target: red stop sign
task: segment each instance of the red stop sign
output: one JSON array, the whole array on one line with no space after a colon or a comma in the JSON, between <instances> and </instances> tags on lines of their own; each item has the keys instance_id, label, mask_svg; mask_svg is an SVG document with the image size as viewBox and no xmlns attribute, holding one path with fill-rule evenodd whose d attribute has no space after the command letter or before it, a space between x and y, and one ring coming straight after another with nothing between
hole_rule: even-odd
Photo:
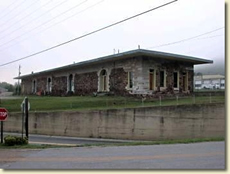
<instances>
[{"instance_id":1,"label":"red stop sign","mask_svg":"<svg viewBox=\"0 0 230 174\"><path fill-rule=\"evenodd\" d=\"M0 108L0 121L5 121L8 115L8 111L4 108Z\"/></svg>"}]
</instances>

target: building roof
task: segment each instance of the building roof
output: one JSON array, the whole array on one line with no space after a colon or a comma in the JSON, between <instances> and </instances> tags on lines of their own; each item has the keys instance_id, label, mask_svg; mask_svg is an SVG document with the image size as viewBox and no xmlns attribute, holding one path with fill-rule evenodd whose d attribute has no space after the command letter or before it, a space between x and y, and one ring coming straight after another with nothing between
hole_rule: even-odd
<instances>
[{"instance_id":1,"label":"building roof","mask_svg":"<svg viewBox=\"0 0 230 174\"><path fill-rule=\"evenodd\" d=\"M42 75L53 72L62 71L72 69L80 66L91 65L99 63L103 63L106 62L119 60L131 57L138 56L148 56L154 58L164 59L176 61L187 62L193 63L195 66L195 64L199 64L214 63L212 62L214 61L201 58L199 58L188 56L175 54L162 52L149 50L140 49L134 50L116 54L111 55L98 58L81 62L76 63L61 67L35 73L30 74L14 78L17 79L23 79L29 77L40 75Z\"/></svg>"},{"instance_id":2,"label":"building roof","mask_svg":"<svg viewBox=\"0 0 230 174\"><path fill-rule=\"evenodd\" d=\"M202 80L200 79L205 80L218 79L225 79L225 76L221 75L203 75L201 76L197 75L199 76L194 76L194 79L197 80Z\"/></svg>"}]
</instances>

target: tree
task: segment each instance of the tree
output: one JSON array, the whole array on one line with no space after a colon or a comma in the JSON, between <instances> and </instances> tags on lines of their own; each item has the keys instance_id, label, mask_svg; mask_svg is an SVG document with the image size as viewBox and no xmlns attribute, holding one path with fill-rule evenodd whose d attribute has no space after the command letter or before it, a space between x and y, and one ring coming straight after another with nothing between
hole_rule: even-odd
<instances>
[{"instance_id":1,"label":"tree","mask_svg":"<svg viewBox=\"0 0 230 174\"><path fill-rule=\"evenodd\" d=\"M199 72L195 75L200 76L204 75L200 72Z\"/></svg>"},{"instance_id":2,"label":"tree","mask_svg":"<svg viewBox=\"0 0 230 174\"><path fill-rule=\"evenodd\" d=\"M9 92L13 92L14 90L14 86L13 85L6 82L0 82L0 87L7 89Z\"/></svg>"},{"instance_id":3,"label":"tree","mask_svg":"<svg viewBox=\"0 0 230 174\"><path fill-rule=\"evenodd\" d=\"M20 95L21 93L21 84L19 83L20 84L16 83L14 85L14 95Z\"/></svg>"}]
</instances>

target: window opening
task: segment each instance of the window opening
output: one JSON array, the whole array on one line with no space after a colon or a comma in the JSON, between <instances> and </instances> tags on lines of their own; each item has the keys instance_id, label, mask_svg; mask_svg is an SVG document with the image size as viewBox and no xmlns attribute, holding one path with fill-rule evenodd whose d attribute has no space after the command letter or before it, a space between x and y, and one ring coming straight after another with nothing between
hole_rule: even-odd
<instances>
[{"instance_id":1,"label":"window opening","mask_svg":"<svg viewBox=\"0 0 230 174\"><path fill-rule=\"evenodd\" d=\"M187 80L188 82L187 74L185 71L183 74L183 91L187 91L188 87L188 83Z\"/></svg>"},{"instance_id":2,"label":"window opening","mask_svg":"<svg viewBox=\"0 0 230 174\"><path fill-rule=\"evenodd\" d=\"M129 89L133 88L133 73L132 72L128 72L128 88L131 88Z\"/></svg>"},{"instance_id":3,"label":"window opening","mask_svg":"<svg viewBox=\"0 0 230 174\"><path fill-rule=\"evenodd\" d=\"M51 92L52 88L52 82L50 76L47 81L47 88L48 92Z\"/></svg>"},{"instance_id":4,"label":"window opening","mask_svg":"<svg viewBox=\"0 0 230 174\"><path fill-rule=\"evenodd\" d=\"M68 81L69 85L69 89L67 89L71 92L73 92L73 75L71 73L69 76L69 83Z\"/></svg>"},{"instance_id":5,"label":"window opening","mask_svg":"<svg viewBox=\"0 0 230 174\"><path fill-rule=\"evenodd\" d=\"M149 72L149 90L154 90L154 79L155 81L154 76L154 69L150 69Z\"/></svg>"},{"instance_id":6,"label":"window opening","mask_svg":"<svg viewBox=\"0 0 230 174\"><path fill-rule=\"evenodd\" d=\"M165 87L165 71L160 71L160 87Z\"/></svg>"},{"instance_id":7,"label":"window opening","mask_svg":"<svg viewBox=\"0 0 230 174\"><path fill-rule=\"evenodd\" d=\"M174 88L178 88L179 87L178 80L178 72L174 72L173 77L174 84Z\"/></svg>"},{"instance_id":8,"label":"window opening","mask_svg":"<svg viewBox=\"0 0 230 174\"><path fill-rule=\"evenodd\" d=\"M103 91L107 91L107 73L105 69L103 69L100 74L100 90Z\"/></svg>"}]
</instances>

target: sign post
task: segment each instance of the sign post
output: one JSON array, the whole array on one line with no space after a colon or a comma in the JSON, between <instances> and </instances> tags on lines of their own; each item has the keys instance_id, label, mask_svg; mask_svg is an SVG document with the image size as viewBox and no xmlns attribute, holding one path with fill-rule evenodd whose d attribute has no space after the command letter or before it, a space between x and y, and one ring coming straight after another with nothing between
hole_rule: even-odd
<instances>
[{"instance_id":1,"label":"sign post","mask_svg":"<svg viewBox=\"0 0 230 174\"><path fill-rule=\"evenodd\" d=\"M29 111L28 106L28 99L26 96L25 101L25 124L26 136L28 140L29 138L29 136L28 131L29 133L28 126L29 128L28 119L29 114L28 109Z\"/></svg>"},{"instance_id":2,"label":"sign post","mask_svg":"<svg viewBox=\"0 0 230 174\"><path fill-rule=\"evenodd\" d=\"M8 115L8 111L4 108L0 108L0 114L1 128L1 143L3 143L3 121L5 121L7 119Z\"/></svg>"},{"instance_id":3,"label":"sign post","mask_svg":"<svg viewBox=\"0 0 230 174\"><path fill-rule=\"evenodd\" d=\"M21 107L22 105L22 138L23 140L24 130L24 113L25 111L24 104L23 101Z\"/></svg>"},{"instance_id":4,"label":"sign post","mask_svg":"<svg viewBox=\"0 0 230 174\"><path fill-rule=\"evenodd\" d=\"M3 121L1 121L1 144L3 144Z\"/></svg>"},{"instance_id":5,"label":"sign post","mask_svg":"<svg viewBox=\"0 0 230 174\"><path fill-rule=\"evenodd\" d=\"M28 131L29 124L28 119L29 121L28 117L29 117L30 104L27 97L26 96L21 104L22 114L22 137L23 139L24 131L24 127L25 129L25 133L27 138L29 138L29 129Z\"/></svg>"}]
</instances>

